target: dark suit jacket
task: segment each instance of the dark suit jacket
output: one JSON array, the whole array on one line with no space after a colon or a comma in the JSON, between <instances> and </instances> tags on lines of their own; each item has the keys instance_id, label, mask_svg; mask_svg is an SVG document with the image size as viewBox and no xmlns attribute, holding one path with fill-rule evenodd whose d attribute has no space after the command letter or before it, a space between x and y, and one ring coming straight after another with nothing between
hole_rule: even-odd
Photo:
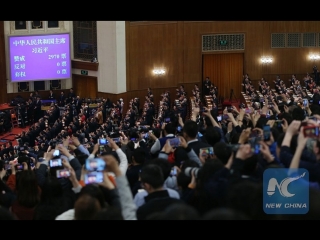
<instances>
[{"instance_id":1,"label":"dark suit jacket","mask_svg":"<svg viewBox=\"0 0 320 240\"><path fill-rule=\"evenodd\" d=\"M51 96L50 92L49 95L48 99L52 99L53 100L54 99L55 101L56 98L54 93L53 92Z\"/></svg>"}]
</instances>

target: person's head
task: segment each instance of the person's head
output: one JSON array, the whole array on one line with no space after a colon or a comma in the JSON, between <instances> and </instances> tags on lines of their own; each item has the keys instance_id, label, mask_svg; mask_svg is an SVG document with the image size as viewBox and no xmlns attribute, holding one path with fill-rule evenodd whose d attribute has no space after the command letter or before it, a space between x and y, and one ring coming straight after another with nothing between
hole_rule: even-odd
<instances>
[{"instance_id":1,"label":"person's head","mask_svg":"<svg viewBox=\"0 0 320 240\"><path fill-rule=\"evenodd\" d=\"M253 155L249 157L244 161L243 160L243 165L241 170L240 173L245 176L253 176L255 172L257 169L258 160L258 156L257 154L253 154Z\"/></svg>"},{"instance_id":2,"label":"person's head","mask_svg":"<svg viewBox=\"0 0 320 240\"><path fill-rule=\"evenodd\" d=\"M41 202L47 202L51 201L55 198L60 197L63 193L63 188L61 184L57 178L56 177L48 176L45 180L44 184L42 188L41 195Z\"/></svg>"},{"instance_id":3,"label":"person's head","mask_svg":"<svg viewBox=\"0 0 320 240\"><path fill-rule=\"evenodd\" d=\"M154 164L160 167L161 168L164 180L164 181L169 177L171 172L172 166L169 162L170 161L164 161L163 159L159 158L155 158L150 160L146 163L149 164Z\"/></svg>"},{"instance_id":4,"label":"person's head","mask_svg":"<svg viewBox=\"0 0 320 240\"><path fill-rule=\"evenodd\" d=\"M264 117L260 117L257 122L255 128L258 128L263 129L263 127L267 124L268 120L268 118Z\"/></svg>"},{"instance_id":5,"label":"person's head","mask_svg":"<svg viewBox=\"0 0 320 240\"><path fill-rule=\"evenodd\" d=\"M82 188L80 192L79 197L82 195L89 195L97 199L99 203L101 208L105 208L106 206L106 201L102 190L100 186L96 184L87 184Z\"/></svg>"},{"instance_id":6,"label":"person's head","mask_svg":"<svg viewBox=\"0 0 320 240\"><path fill-rule=\"evenodd\" d=\"M191 120L187 120L184 124L183 131L183 135L186 140L189 141L197 138L198 130L198 126L196 122Z\"/></svg>"},{"instance_id":7,"label":"person's head","mask_svg":"<svg viewBox=\"0 0 320 240\"><path fill-rule=\"evenodd\" d=\"M204 137L206 141L206 142L212 146L213 146L221 140L221 135L219 131L215 128L213 126L209 126L211 127L206 128L205 135L204 133Z\"/></svg>"},{"instance_id":8,"label":"person's head","mask_svg":"<svg viewBox=\"0 0 320 240\"><path fill-rule=\"evenodd\" d=\"M102 209L98 199L94 197L89 194L82 194L76 201L74 205L74 219L77 220L93 220L95 217L101 210Z\"/></svg>"},{"instance_id":9,"label":"person's head","mask_svg":"<svg viewBox=\"0 0 320 240\"><path fill-rule=\"evenodd\" d=\"M140 175L141 183L144 189L149 193L153 192L154 191L163 187L165 180L163 175L162 170L158 165L154 164L146 164L148 165L143 166L141 170Z\"/></svg>"},{"instance_id":10,"label":"person's head","mask_svg":"<svg viewBox=\"0 0 320 240\"><path fill-rule=\"evenodd\" d=\"M39 189L36 175L34 171L32 170L24 170L19 173L19 177L17 179L17 183L16 187L17 193L17 199L20 205L29 208L35 207L40 201L40 193Z\"/></svg>"},{"instance_id":11,"label":"person's head","mask_svg":"<svg viewBox=\"0 0 320 240\"><path fill-rule=\"evenodd\" d=\"M145 161L146 157L146 153L144 149L139 147L135 149L134 148L132 155L132 161L137 164L143 164Z\"/></svg>"},{"instance_id":12,"label":"person's head","mask_svg":"<svg viewBox=\"0 0 320 240\"><path fill-rule=\"evenodd\" d=\"M118 208L112 206L105 209L100 210L96 215L95 214L94 220L124 220L121 210Z\"/></svg>"},{"instance_id":13,"label":"person's head","mask_svg":"<svg viewBox=\"0 0 320 240\"><path fill-rule=\"evenodd\" d=\"M202 215L202 220L250 220L249 218L242 213L230 208L219 208L208 211L203 217Z\"/></svg>"},{"instance_id":14,"label":"person's head","mask_svg":"<svg viewBox=\"0 0 320 240\"><path fill-rule=\"evenodd\" d=\"M226 202L226 207L243 214L247 217L253 220L264 219L272 219L276 216L265 214L262 207L263 199L263 190L262 184L250 181L244 180L234 184L229 187Z\"/></svg>"},{"instance_id":15,"label":"person's head","mask_svg":"<svg viewBox=\"0 0 320 240\"><path fill-rule=\"evenodd\" d=\"M188 204L182 203L176 203L169 205L164 211L162 216L162 220L199 220L200 218L200 216L198 212L195 208Z\"/></svg>"},{"instance_id":16,"label":"person's head","mask_svg":"<svg viewBox=\"0 0 320 240\"><path fill-rule=\"evenodd\" d=\"M214 146L214 155L225 165L228 161L232 153L232 148L228 146L225 142L217 142Z\"/></svg>"},{"instance_id":17,"label":"person's head","mask_svg":"<svg viewBox=\"0 0 320 240\"><path fill-rule=\"evenodd\" d=\"M293 120L298 120L303 121L305 118L305 113L303 109L299 107L295 107L297 108L294 108L292 112L292 116Z\"/></svg>"},{"instance_id":18,"label":"person's head","mask_svg":"<svg viewBox=\"0 0 320 240\"><path fill-rule=\"evenodd\" d=\"M173 123L169 122L171 123L167 123L165 126L164 130L166 134L166 135L171 134L175 134L176 130L176 129Z\"/></svg>"}]
</instances>

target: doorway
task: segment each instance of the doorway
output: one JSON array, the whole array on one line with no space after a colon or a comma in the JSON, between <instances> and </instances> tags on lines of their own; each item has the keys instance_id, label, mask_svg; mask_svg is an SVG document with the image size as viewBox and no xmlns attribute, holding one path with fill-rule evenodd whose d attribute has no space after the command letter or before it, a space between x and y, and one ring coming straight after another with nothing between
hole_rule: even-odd
<instances>
[{"instance_id":1,"label":"doorway","mask_svg":"<svg viewBox=\"0 0 320 240\"><path fill-rule=\"evenodd\" d=\"M229 100L230 97L239 100L242 89L241 85L243 77L244 69L244 53L224 53L222 54L204 54L202 58L202 85L207 76L211 81L218 89L218 98L221 99ZM233 93L231 97L231 90L233 90Z\"/></svg>"}]
</instances>

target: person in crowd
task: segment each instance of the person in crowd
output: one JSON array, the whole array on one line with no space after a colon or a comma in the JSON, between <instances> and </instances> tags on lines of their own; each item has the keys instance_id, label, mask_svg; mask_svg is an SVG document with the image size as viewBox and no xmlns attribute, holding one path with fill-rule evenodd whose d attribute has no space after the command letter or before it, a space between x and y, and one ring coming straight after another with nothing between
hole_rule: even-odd
<instances>
[{"instance_id":1,"label":"person in crowd","mask_svg":"<svg viewBox=\"0 0 320 240\"><path fill-rule=\"evenodd\" d=\"M292 81L290 88L278 77L275 90L270 89L266 79L261 79L259 92L254 89L248 76L244 80L245 90L253 102L250 107L240 105L224 109L221 115L203 102L190 101L191 106L184 112L189 101L184 86L179 86L175 100L170 101L170 94L165 90L160 97L160 104L154 102L154 97L150 87L143 103L137 98L132 98L120 109L126 109L121 119L119 106L123 101L108 105L105 118L99 121L96 117L105 107L107 100L97 103L98 109L90 109L87 103L82 103L79 110L73 111L72 103L58 101L57 105L53 104L47 112L17 137L18 145L3 146L0 150L0 169L1 185L0 208L6 208L9 212L8 218L31 220L102 220L106 219L135 220L177 219L182 220L215 219L271 219L316 219L320 203L313 200L320 194L319 178L320 140L318 135L320 116L319 104L316 100L318 87L314 88L314 94L307 103L302 102L308 93L297 80ZM264 212L262 206L263 172L268 169L278 169L286 167L291 175L297 167L309 170L309 179L304 181L310 192L310 208L307 214L296 216L269 215ZM93 162L98 163L99 169L89 166ZM198 95L190 94L192 99L196 99ZM59 105L64 107L63 111L59 109Z\"/></svg>"}]
</instances>

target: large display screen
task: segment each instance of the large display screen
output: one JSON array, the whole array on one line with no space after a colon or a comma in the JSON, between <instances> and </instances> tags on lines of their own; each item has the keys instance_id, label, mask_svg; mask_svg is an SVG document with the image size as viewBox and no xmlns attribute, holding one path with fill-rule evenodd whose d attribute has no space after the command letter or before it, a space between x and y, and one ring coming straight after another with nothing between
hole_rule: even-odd
<instances>
[{"instance_id":1,"label":"large display screen","mask_svg":"<svg viewBox=\"0 0 320 240\"><path fill-rule=\"evenodd\" d=\"M36 35L14 36L9 36L8 39L9 52L10 72L10 80L13 82L34 81L41 80L47 80L66 79L71 77L70 34L68 33L57 34Z\"/></svg>"}]
</instances>

